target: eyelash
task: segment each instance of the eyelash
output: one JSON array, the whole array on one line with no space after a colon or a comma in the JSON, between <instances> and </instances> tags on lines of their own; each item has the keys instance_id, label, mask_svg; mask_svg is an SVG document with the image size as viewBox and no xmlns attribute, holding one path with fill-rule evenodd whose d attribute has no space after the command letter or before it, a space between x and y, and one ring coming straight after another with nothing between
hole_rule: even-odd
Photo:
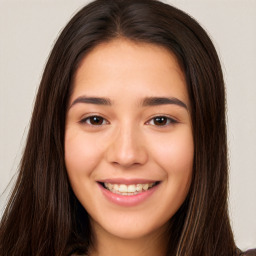
<instances>
[{"instance_id":1,"label":"eyelash","mask_svg":"<svg viewBox=\"0 0 256 256\"><path fill-rule=\"evenodd\" d=\"M164 127L178 123L178 121L168 116L163 115L159 115L152 118L144 124L148 125L152 125L155 126ZM93 116L89 116L79 121L79 123L84 124L91 125L89 126L99 127L110 123L104 118L98 115L91 115ZM156 125L155 123L153 124L150 122L156 122L154 121L159 122L164 122L164 124L162 125ZM100 122L100 124L92 124L93 119L94 117L94 121L98 121L96 120L97 118Z\"/></svg>"},{"instance_id":2,"label":"eyelash","mask_svg":"<svg viewBox=\"0 0 256 256\"><path fill-rule=\"evenodd\" d=\"M83 119L79 121L79 123L84 124L91 125L89 126L94 126L98 127L109 123L106 119L98 115L91 115L93 116L89 116L85 118L83 118ZM91 119L95 118L96 120L96 118L100 119L103 123L99 124L93 124L91 123L93 120ZM89 120L91 122L89 124L88 122Z\"/></svg>"},{"instance_id":3,"label":"eyelash","mask_svg":"<svg viewBox=\"0 0 256 256\"><path fill-rule=\"evenodd\" d=\"M156 116L152 118L148 121L147 120L146 124L155 126L164 127L178 123L178 121L168 116L162 115L158 115L160 116ZM157 121L157 118L159 123L159 121L162 122L166 122L162 125L151 124L151 122Z\"/></svg>"}]
</instances>

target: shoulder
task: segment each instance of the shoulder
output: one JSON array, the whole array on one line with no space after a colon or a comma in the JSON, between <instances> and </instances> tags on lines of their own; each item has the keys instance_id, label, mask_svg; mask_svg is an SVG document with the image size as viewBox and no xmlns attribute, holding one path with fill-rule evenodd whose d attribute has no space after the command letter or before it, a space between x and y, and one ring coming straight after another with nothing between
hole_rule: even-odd
<instances>
[{"instance_id":1,"label":"shoulder","mask_svg":"<svg viewBox=\"0 0 256 256\"><path fill-rule=\"evenodd\" d=\"M239 255L244 256L256 256L256 249L252 249L250 250L249 250Z\"/></svg>"}]
</instances>

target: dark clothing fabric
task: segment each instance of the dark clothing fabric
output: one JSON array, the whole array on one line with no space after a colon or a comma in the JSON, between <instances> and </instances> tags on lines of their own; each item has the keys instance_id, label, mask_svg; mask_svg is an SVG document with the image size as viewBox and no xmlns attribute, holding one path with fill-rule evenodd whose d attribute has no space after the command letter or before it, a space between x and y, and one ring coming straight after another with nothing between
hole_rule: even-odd
<instances>
[{"instance_id":1,"label":"dark clothing fabric","mask_svg":"<svg viewBox=\"0 0 256 256\"><path fill-rule=\"evenodd\" d=\"M241 254L241 256L256 256L256 249L253 249L249 250Z\"/></svg>"}]
</instances>

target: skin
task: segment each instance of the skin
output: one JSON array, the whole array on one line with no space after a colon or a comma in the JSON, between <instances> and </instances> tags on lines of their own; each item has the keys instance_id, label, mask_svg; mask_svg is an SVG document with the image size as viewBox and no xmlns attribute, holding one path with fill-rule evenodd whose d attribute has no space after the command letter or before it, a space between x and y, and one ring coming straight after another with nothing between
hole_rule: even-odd
<instances>
[{"instance_id":1,"label":"skin","mask_svg":"<svg viewBox=\"0 0 256 256\"><path fill-rule=\"evenodd\" d=\"M67 113L65 136L65 159L68 175L74 192L78 199L90 215L92 228L95 235L95 247L91 249L90 255L108 256L113 255L148 255L165 255L166 249L166 229L168 222L184 201L187 195L191 182L194 149L193 138L189 108L190 104L184 75L174 55L164 48L156 45L144 43L137 43L124 39L117 39L98 45L83 59L75 75L72 92ZM126 207L115 204L111 202L104 197L97 181L110 178L141 179L148 179L161 182L152 195L138 205ZM153 105L141 104L146 97L162 97L175 98L185 104L159 104ZM80 102L77 98L85 97L105 97L112 103L108 105ZM95 125L89 117L94 115L102 117L99 121L99 125ZM156 116L165 116L162 123L157 122Z\"/></svg>"}]
</instances>

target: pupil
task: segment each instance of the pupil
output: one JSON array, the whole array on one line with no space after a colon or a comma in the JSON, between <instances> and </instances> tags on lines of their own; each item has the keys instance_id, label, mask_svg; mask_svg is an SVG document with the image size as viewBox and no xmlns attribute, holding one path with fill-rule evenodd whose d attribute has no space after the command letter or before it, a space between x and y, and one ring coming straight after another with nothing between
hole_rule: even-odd
<instances>
[{"instance_id":1,"label":"pupil","mask_svg":"<svg viewBox=\"0 0 256 256\"><path fill-rule=\"evenodd\" d=\"M166 117L156 117L155 120L155 124L158 125L165 125L167 121Z\"/></svg>"},{"instance_id":2,"label":"pupil","mask_svg":"<svg viewBox=\"0 0 256 256\"><path fill-rule=\"evenodd\" d=\"M96 125L101 125L103 122L103 118L95 116L93 117L91 117L90 120L91 124Z\"/></svg>"}]
</instances>

